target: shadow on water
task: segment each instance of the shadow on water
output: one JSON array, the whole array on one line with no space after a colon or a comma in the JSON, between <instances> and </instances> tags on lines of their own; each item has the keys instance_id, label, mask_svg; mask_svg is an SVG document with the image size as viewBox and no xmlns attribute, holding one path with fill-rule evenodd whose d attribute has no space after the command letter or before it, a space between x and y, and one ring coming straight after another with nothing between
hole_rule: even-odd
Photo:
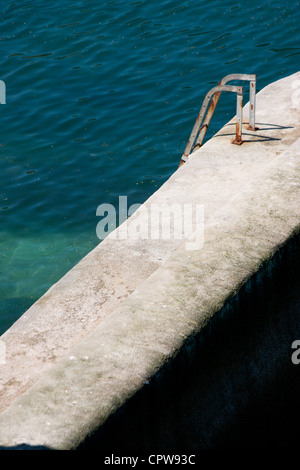
<instances>
[{"instance_id":1,"label":"shadow on water","mask_svg":"<svg viewBox=\"0 0 300 470\"><path fill-rule=\"evenodd\" d=\"M34 446L27 444L22 444L18 445L10 447L0 446L0 451L2 450L11 451L22 450L20 451L27 450L39 450L37 451L46 450L52 450L52 449L42 446Z\"/></svg>"}]
</instances>

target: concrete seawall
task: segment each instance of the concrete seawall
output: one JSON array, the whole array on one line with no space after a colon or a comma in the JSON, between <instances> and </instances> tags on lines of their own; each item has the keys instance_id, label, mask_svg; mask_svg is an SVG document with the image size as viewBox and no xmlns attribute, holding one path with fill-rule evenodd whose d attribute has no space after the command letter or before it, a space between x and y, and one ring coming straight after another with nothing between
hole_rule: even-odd
<instances>
[{"instance_id":1,"label":"concrete seawall","mask_svg":"<svg viewBox=\"0 0 300 470\"><path fill-rule=\"evenodd\" d=\"M45 294L1 337L6 347L6 364L1 364L0 391L0 446L15 446L23 443L57 449L113 447L113 436L119 448L135 446L126 436L135 423L140 447L145 449L157 444L153 436L161 436L160 443L168 448L178 440L195 448L206 448L216 444L224 422L237 419L260 395L260 388L247 384L247 373L255 369L265 387L281 381L279 372L286 363L290 365L289 383L293 382L295 369L290 360L291 342L297 338L296 322L300 323L299 299L296 295L299 273L294 266L299 262L300 150L300 72L269 85L257 94L257 132L243 131L244 143L239 147L231 144L235 129L232 120L198 151L124 224L128 227L147 224L146 211L154 204L202 204L204 208L204 244L200 250L187 250L185 239L158 240L117 240L109 236ZM253 355L246 356L246 349L238 348L227 372L223 374L212 347L202 339L213 334L218 339L224 326L227 352L230 344L248 343L259 325L259 318L264 318L261 348L252 348ZM186 382L200 368L201 381L178 387L178 376ZM177 404L185 432L170 419ZM234 395L239 403L230 413L222 412L222 404L231 402ZM213 399L204 409L196 405L195 395ZM208 410L216 399L220 425ZM265 352L274 350L275 370L266 368L270 359ZM179 390L173 401L166 398L171 391L169 383ZM216 380L208 384L210 373L215 373ZM252 390L255 396L251 402L247 396ZM258 311L267 313L260 317L254 314ZM226 390L227 402L220 388ZM265 307L274 303L272 311ZM235 375L241 379L229 381ZM229 394L228 387L236 386ZM244 317L249 328L245 330Z\"/></svg>"},{"instance_id":2,"label":"concrete seawall","mask_svg":"<svg viewBox=\"0 0 300 470\"><path fill-rule=\"evenodd\" d=\"M174 454L214 449L235 450L296 448L299 441L299 371L291 360L291 344L294 338L299 338L300 276L300 236L291 238L282 249L277 251L273 258L246 282L236 295L226 301L223 307L199 333L188 339L174 360L167 361L160 371L138 392L77 448L81 450L99 450L106 454L119 452L123 455L135 455L138 449L148 455L166 453Z\"/></svg>"}]
</instances>

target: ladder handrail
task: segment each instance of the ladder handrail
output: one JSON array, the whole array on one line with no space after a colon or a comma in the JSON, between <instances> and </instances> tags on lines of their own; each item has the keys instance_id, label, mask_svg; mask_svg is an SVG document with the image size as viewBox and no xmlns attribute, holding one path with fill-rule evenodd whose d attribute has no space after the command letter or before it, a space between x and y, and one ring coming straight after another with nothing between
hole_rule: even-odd
<instances>
[{"instance_id":1,"label":"ladder handrail","mask_svg":"<svg viewBox=\"0 0 300 470\"><path fill-rule=\"evenodd\" d=\"M200 148L206 133L208 127L222 91L233 91L225 87L229 87L230 86L225 84L232 80L250 81L250 96L249 119L249 123L248 130L256 130L255 125L255 106L256 84L256 74L231 74L226 76L220 81L218 86L212 88L207 94L204 100L186 147L181 159L180 165L185 162L192 151L196 148ZM242 142L241 136L242 130L242 123L237 121L236 132L236 138L232 143L241 144ZM240 112L240 107L242 106L243 96L237 93L237 119ZM195 145L193 145L198 132L199 134ZM209 107L208 106L210 99L211 103Z\"/></svg>"},{"instance_id":2,"label":"ladder handrail","mask_svg":"<svg viewBox=\"0 0 300 470\"><path fill-rule=\"evenodd\" d=\"M248 129L254 131L255 129L255 112L256 90L256 74L232 74L225 76L220 82L220 84L225 84L229 82L230 81L249 81L250 83L250 94L249 121L249 125Z\"/></svg>"}]
</instances>

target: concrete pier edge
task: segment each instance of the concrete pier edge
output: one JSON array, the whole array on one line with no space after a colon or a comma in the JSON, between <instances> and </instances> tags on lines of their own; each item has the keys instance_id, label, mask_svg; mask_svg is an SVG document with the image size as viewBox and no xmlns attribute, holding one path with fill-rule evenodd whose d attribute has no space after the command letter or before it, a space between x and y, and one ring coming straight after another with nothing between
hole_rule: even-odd
<instances>
[{"instance_id":1,"label":"concrete pier edge","mask_svg":"<svg viewBox=\"0 0 300 470\"><path fill-rule=\"evenodd\" d=\"M230 144L235 131L233 119L189 159L125 224L145 224L146 220L143 210L156 203L198 203L204 205L204 244L199 250L186 250L186 240L116 240L110 235L71 270L25 313L0 339L6 344L6 363L1 366L0 399L0 445L9 447L25 443L31 446L43 446L53 449L75 449L159 372L164 365L173 359L190 338L194 337L250 279L299 233L300 177L300 143L299 108L300 76L300 72L266 86L257 96L257 132L243 131L245 142L240 147ZM246 104L244 116L248 115Z\"/></svg>"}]
</instances>

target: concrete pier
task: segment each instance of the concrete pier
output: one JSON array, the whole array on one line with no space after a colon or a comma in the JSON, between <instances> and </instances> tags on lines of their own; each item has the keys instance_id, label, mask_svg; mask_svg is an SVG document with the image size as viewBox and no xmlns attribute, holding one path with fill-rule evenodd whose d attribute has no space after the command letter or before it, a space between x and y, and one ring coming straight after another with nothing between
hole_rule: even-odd
<instances>
[{"instance_id":1,"label":"concrete pier","mask_svg":"<svg viewBox=\"0 0 300 470\"><path fill-rule=\"evenodd\" d=\"M257 132L247 131L246 122L243 129L244 143L240 146L230 144L235 132L234 118L188 159L146 203L117 230L148 224L147 216L154 204L201 204L204 208L204 242L199 249L187 249L186 240L181 237L167 239L117 239L112 233L71 270L40 299L0 338L6 349L5 364L0 364L0 445L9 447L24 444L55 449L76 449L94 438L93 446L112 445L101 429L113 429L113 420L127 405L124 434L137 415L159 415L156 407L167 386L162 374L173 384L174 374L184 374L184 369L201 375L203 384L219 365L212 360L209 369L195 358L199 342L210 328L218 335L219 319L234 311L237 319L232 325L240 325L247 305L256 297L260 299L253 308L264 298L263 286L270 304L273 294L268 283L278 290L280 272L291 273L299 257L300 194L300 72L266 86L257 95ZM280 326L269 329L267 344L272 344L272 330L279 342L284 341L279 363L284 362L282 353L290 365L289 349L297 331L294 326L300 318L299 301L294 295L288 300L289 321L293 327L280 339ZM261 372L261 383L268 383L277 373L268 371L261 356L256 365ZM240 341L240 330L226 329L226 334L232 343ZM147 414L139 397L147 394L147 388L155 390L149 400ZM151 431L146 429L140 447L149 448ZM229 375L242 374L242 356ZM209 447L216 439L199 440L199 447ZM176 442L176 426L166 419L172 436ZM225 375L213 385L215 389L225 387ZM277 319L284 316L285 308L274 307ZM251 308L246 317L251 332ZM245 391L237 399L246 402ZM247 296L247 303L240 303L240 297ZM185 401L188 412L190 392ZM290 287L295 282L296 274L290 280ZM204 426L207 437L212 431ZM200 423L204 412L196 417ZM130 405L134 409L131 422ZM186 431L186 443L191 438ZM235 389L229 397L239 393ZM244 116L249 115L245 105ZM182 394L176 399L182 403ZM192 444L197 449L197 439ZM143 435L141 422L139 432ZM237 301L239 308L233 306Z\"/></svg>"}]
</instances>

